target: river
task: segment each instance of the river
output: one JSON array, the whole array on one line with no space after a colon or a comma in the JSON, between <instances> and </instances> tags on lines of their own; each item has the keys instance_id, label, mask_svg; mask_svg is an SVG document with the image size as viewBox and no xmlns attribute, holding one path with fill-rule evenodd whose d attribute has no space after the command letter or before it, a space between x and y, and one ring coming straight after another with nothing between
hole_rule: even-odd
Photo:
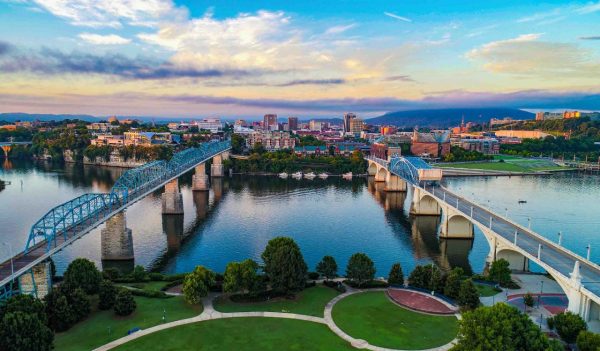
<instances>
[{"instance_id":1,"label":"river","mask_svg":"<svg viewBox=\"0 0 600 351\"><path fill-rule=\"evenodd\" d=\"M279 235L291 236L297 241L311 271L324 254L335 256L342 275L351 253L362 252L368 254L376 264L377 276L386 276L393 262L400 262L407 273L416 265L434 262L444 268L460 266L469 271L481 272L490 249L483 235L476 231L475 240L439 240L437 234L439 219L432 217L411 217L407 215L411 194L383 192L382 185L363 178L348 181L338 178L307 180L280 179L275 177L235 177L214 180L210 192L192 192L190 172L179 179L184 202L185 216L162 216L160 192L155 192L132 206L126 211L127 225L133 232L134 260L118 261L102 261L100 227L94 230L54 257L59 272L63 271L72 259L82 256L95 261L99 267L116 266L130 268L138 264L153 270L165 272L188 272L196 265L204 265L220 273L228 262L250 258L258 260L268 240ZM556 241L558 231L563 231L563 245L585 256L587 243L592 244L591 258L597 262L600 258L600 177L570 173L551 176L448 178L447 186L499 212L527 225L530 217L532 229ZM30 226L52 207L86 192L107 192L124 170L118 168L11 161L4 163L0 171L0 179L11 182L0 194L0 242L10 244L15 250L22 250L26 243ZM6 259L9 255L9 245L0 245L0 257Z\"/></svg>"}]
</instances>

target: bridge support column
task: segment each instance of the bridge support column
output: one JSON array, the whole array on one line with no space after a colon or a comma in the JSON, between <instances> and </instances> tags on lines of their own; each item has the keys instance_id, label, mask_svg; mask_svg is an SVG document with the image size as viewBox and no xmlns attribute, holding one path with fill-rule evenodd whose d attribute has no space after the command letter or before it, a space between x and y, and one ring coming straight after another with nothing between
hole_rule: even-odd
<instances>
[{"instance_id":1,"label":"bridge support column","mask_svg":"<svg viewBox=\"0 0 600 351\"><path fill-rule=\"evenodd\" d=\"M413 196L411 205L410 210L410 215L424 215L439 216L441 213L441 208L439 204L436 199L431 196L427 195L425 191L417 187L413 187Z\"/></svg>"},{"instance_id":2,"label":"bridge support column","mask_svg":"<svg viewBox=\"0 0 600 351\"><path fill-rule=\"evenodd\" d=\"M453 239L472 239L474 235L474 227L472 222L461 214L457 213L452 207L448 206L443 206L443 212L441 229L440 234L440 238Z\"/></svg>"},{"instance_id":3,"label":"bridge support column","mask_svg":"<svg viewBox=\"0 0 600 351\"><path fill-rule=\"evenodd\" d=\"M134 255L132 234L132 230L126 227L126 218L123 210L107 220L106 225L101 231L101 247L102 253L100 258L104 261L117 261L134 260Z\"/></svg>"},{"instance_id":4,"label":"bridge support column","mask_svg":"<svg viewBox=\"0 0 600 351\"><path fill-rule=\"evenodd\" d=\"M386 168L382 167L379 166L379 167L376 174L375 175L375 182L385 182L386 180L387 174L389 173Z\"/></svg>"},{"instance_id":5,"label":"bridge support column","mask_svg":"<svg viewBox=\"0 0 600 351\"><path fill-rule=\"evenodd\" d=\"M398 176L389 172L388 172L386 176L385 182L385 186L384 190L388 192L405 192L407 189L407 183L402 179Z\"/></svg>"},{"instance_id":6,"label":"bridge support column","mask_svg":"<svg viewBox=\"0 0 600 351\"><path fill-rule=\"evenodd\" d=\"M213 158L213 162L211 166L211 176L214 177L223 177L224 175L224 169L223 160L228 159L229 154L225 152L214 157Z\"/></svg>"},{"instance_id":7,"label":"bridge support column","mask_svg":"<svg viewBox=\"0 0 600 351\"><path fill-rule=\"evenodd\" d=\"M179 215L184 213L183 208L183 202L182 195L179 190L178 179L175 179L165 184L165 191L162 195L162 214L174 214Z\"/></svg>"},{"instance_id":8,"label":"bridge support column","mask_svg":"<svg viewBox=\"0 0 600 351\"><path fill-rule=\"evenodd\" d=\"M570 278L566 282L566 288L564 288L568 298L568 311L577 314L587 322L591 319L591 307L593 302L590 300L588 296L584 295L581 289L583 286L581 280L582 278L580 272L580 262L576 260L573 271L570 274Z\"/></svg>"},{"instance_id":9,"label":"bridge support column","mask_svg":"<svg viewBox=\"0 0 600 351\"><path fill-rule=\"evenodd\" d=\"M4 155L7 160L8 158L8 156L11 149L11 146L8 145L4 146L4 145L1 147L4 152Z\"/></svg>"},{"instance_id":10,"label":"bridge support column","mask_svg":"<svg viewBox=\"0 0 600 351\"><path fill-rule=\"evenodd\" d=\"M50 291L52 286L51 277L51 271L50 262L46 261L35 266L28 272L18 278L19 288L22 294L29 294L41 299L47 295Z\"/></svg>"},{"instance_id":11,"label":"bridge support column","mask_svg":"<svg viewBox=\"0 0 600 351\"><path fill-rule=\"evenodd\" d=\"M192 191L209 191L209 178L206 172L205 163L195 166L195 173L192 178Z\"/></svg>"}]
</instances>

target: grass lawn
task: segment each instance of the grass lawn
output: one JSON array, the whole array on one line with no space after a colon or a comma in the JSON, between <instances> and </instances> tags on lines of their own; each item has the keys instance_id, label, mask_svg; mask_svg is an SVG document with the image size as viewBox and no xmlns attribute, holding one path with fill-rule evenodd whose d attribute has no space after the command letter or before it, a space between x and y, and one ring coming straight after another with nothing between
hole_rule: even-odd
<instances>
[{"instance_id":1,"label":"grass lawn","mask_svg":"<svg viewBox=\"0 0 600 351\"><path fill-rule=\"evenodd\" d=\"M90 350L126 335L127 331L135 327L146 328L162 323L163 310L166 310L166 321L172 321L192 317L201 313L203 307L196 305L190 305L185 302L182 297L177 297L162 299L157 298L135 297L137 308L132 315L125 317L117 317L112 310L104 311L94 310L87 319L77 324L68 330L55 336L55 350L59 351L76 350ZM92 301L92 306L97 306L97 299Z\"/></svg>"},{"instance_id":2,"label":"grass lawn","mask_svg":"<svg viewBox=\"0 0 600 351\"><path fill-rule=\"evenodd\" d=\"M320 317L323 317L325 305L332 299L340 293L335 290L318 284L317 286L308 288L299 293L294 300L290 300L283 298L274 299L270 301L250 303L241 303L233 302L226 297L217 298L214 302L214 307L217 311L224 312L239 312L258 311L281 312L286 312L302 314Z\"/></svg>"},{"instance_id":3,"label":"grass lawn","mask_svg":"<svg viewBox=\"0 0 600 351\"><path fill-rule=\"evenodd\" d=\"M119 284L119 285L131 287L141 289L153 290L160 291L165 285L169 283L170 282L164 281L147 281L149 282L129 283L125 283Z\"/></svg>"},{"instance_id":4,"label":"grass lawn","mask_svg":"<svg viewBox=\"0 0 600 351\"><path fill-rule=\"evenodd\" d=\"M493 296L501 292L492 286L484 284L475 284L480 296L483 297L488 297Z\"/></svg>"},{"instance_id":5,"label":"grass lawn","mask_svg":"<svg viewBox=\"0 0 600 351\"><path fill-rule=\"evenodd\" d=\"M473 162L471 163L439 164L435 166L442 168L455 168L474 169L489 170L502 171L521 172L525 172L530 170L524 167L506 162Z\"/></svg>"},{"instance_id":6,"label":"grass lawn","mask_svg":"<svg viewBox=\"0 0 600 351\"><path fill-rule=\"evenodd\" d=\"M119 351L135 351L139 350L150 351L159 350L164 351L173 350L234 350L238 351L263 350L321 350L325 351L336 350L354 350L349 344L330 331L326 325L306 321L272 318L232 318L208 321L181 326L158 332L127 343L115 349Z\"/></svg>"},{"instance_id":7,"label":"grass lawn","mask_svg":"<svg viewBox=\"0 0 600 351\"><path fill-rule=\"evenodd\" d=\"M418 313L403 308L391 302L385 294L385 292L366 292L349 296L339 301L333 308L332 315L335 322L343 331L355 338L367 340L371 345L389 348L400 349L424 349L437 347L448 343L456 337L458 330L458 320L453 316L435 316Z\"/></svg>"}]
</instances>

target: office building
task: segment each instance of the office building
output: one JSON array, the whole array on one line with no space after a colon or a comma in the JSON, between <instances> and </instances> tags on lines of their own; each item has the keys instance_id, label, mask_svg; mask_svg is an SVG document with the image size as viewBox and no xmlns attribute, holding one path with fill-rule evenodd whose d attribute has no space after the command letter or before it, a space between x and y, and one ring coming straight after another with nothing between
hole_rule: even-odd
<instances>
[{"instance_id":1,"label":"office building","mask_svg":"<svg viewBox=\"0 0 600 351\"><path fill-rule=\"evenodd\" d=\"M350 123L349 132L355 135L360 135L364 127L364 122L362 119L358 118L352 118L354 119L350 119Z\"/></svg>"},{"instance_id":2,"label":"office building","mask_svg":"<svg viewBox=\"0 0 600 351\"><path fill-rule=\"evenodd\" d=\"M278 128L277 115L275 114L266 114L265 116L264 114L263 125L263 129L266 130L277 130Z\"/></svg>"},{"instance_id":3,"label":"office building","mask_svg":"<svg viewBox=\"0 0 600 351\"><path fill-rule=\"evenodd\" d=\"M350 121L356 118L356 115L353 113L346 113L344 116L344 132L350 132L351 128Z\"/></svg>"},{"instance_id":4,"label":"office building","mask_svg":"<svg viewBox=\"0 0 600 351\"><path fill-rule=\"evenodd\" d=\"M289 117L288 120L288 127L290 131L293 131L298 130L298 118L296 117Z\"/></svg>"}]
</instances>

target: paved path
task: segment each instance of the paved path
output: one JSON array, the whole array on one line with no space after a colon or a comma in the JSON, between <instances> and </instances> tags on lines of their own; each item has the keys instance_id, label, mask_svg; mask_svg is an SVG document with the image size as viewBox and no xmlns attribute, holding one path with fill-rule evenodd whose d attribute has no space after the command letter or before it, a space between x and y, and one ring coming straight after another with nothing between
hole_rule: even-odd
<instances>
[{"instance_id":1,"label":"paved path","mask_svg":"<svg viewBox=\"0 0 600 351\"><path fill-rule=\"evenodd\" d=\"M334 305L342 299L353 294L361 293L367 291L386 291L386 289L380 289L358 290L349 288L346 293L337 296L326 305L324 312L325 318L292 313L272 312L243 312L225 313L214 310L213 301L219 294L215 293L210 293L207 297L203 299L203 312L198 316L162 324L139 331L111 342L93 350L96 351L102 351L109 350L135 339L163 330L188 324L211 320L230 318L259 317L293 319L324 324L328 326L336 335L350 343L355 348L365 349L379 351L403 351L405 350L383 348L378 346L370 345L367 341L354 338L342 331L334 322L332 316L332 310ZM445 345L439 347L420 351L447 351L454 344L454 340Z\"/></svg>"}]
</instances>

